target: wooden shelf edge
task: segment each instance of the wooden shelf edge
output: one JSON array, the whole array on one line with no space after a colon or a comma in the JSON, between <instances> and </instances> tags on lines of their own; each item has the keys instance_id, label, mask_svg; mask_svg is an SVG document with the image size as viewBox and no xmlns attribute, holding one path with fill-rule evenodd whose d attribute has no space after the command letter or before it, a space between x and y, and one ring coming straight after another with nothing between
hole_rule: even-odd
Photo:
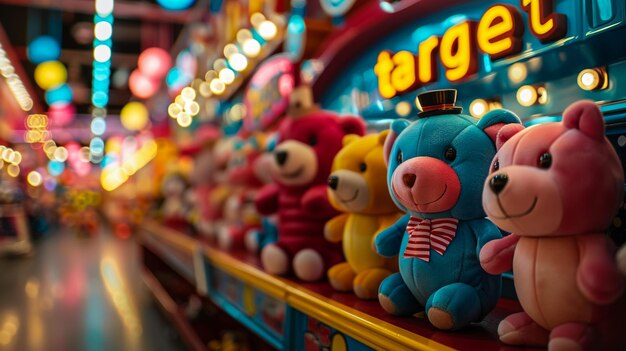
<instances>
[{"instance_id":1,"label":"wooden shelf edge","mask_svg":"<svg viewBox=\"0 0 626 351\"><path fill-rule=\"evenodd\" d=\"M189 236L178 233L176 230L166 227L151 220L144 220L143 227L143 235L147 233L160 239L165 241L192 256L198 244L197 241Z\"/></svg>"},{"instance_id":2,"label":"wooden shelf edge","mask_svg":"<svg viewBox=\"0 0 626 351\"><path fill-rule=\"evenodd\" d=\"M156 278L150 271L143 269L141 275L145 284L154 297L158 304L171 320L184 341L192 351L207 351L207 348L196 334L191 326L179 309L175 302L171 298Z\"/></svg>"},{"instance_id":3,"label":"wooden shelf edge","mask_svg":"<svg viewBox=\"0 0 626 351\"><path fill-rule=\"evenodd\" d=\"M286 301L286 294L288 282L267 273L238 260L232 257L228 254L206 246L205 251L206 256L211 263L216 267L238 278L247 284L262 291L279 300Z\"/></svg>"}]
</instances>

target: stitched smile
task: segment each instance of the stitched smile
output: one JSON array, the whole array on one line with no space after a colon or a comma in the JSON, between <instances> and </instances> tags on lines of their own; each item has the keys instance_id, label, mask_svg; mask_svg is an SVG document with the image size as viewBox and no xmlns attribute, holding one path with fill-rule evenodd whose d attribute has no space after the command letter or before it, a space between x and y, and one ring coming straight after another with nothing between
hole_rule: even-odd
<instances>
[{"instance_id":1,"label":"stitched smile","mask_svg":"<svg viewBox=\"0 0 626 351\"><path fill-rule=\"evenodd\" d=\"M497 197L497 199L498 205L500 209L505 216L501 217L495 216L490 216L496 219L501 219L516 218L525 216L532 212L537 204L538 198L535 196L531 205L527 210L522 213L510 215L507 213L502 205L499 197Z\"/></svg>"},{"instance_id":2,"label":"stitched smile","mask_svg":"<svg viewBox=\"0 0 626 351\"><path fill-rule=\"evenodd\" d=\"M347 203L354 201L357 197L359 192L358 190L359 189L355 190L354 194L351 199L346 200L342 199L338 196L336 197L338 198L340 202Z\"/></svg>"},{"instance_id":3,"label":"stitched smile","mask_svg":"<svg viewBox=\"0 0 626 351\"><path fill-rule=\"evenodd\" d=\"M295 178L301 175L301 174L304 170L304 166L301 166L293 172L287 173L285 173L281 172L281 175L285 178Z\"/></svg>"},{"instance_id":4,"label":"stitched smile","mask_svg":"<svg viewBox=\"0 0 626 351\"><path fill-rule=\"evenodd\" d=\"M432 201L427 202L423 203L417 203L413 200L412 200L414 205L417 206L422 206L437 202L438 201L444 196L447 190L447 184L446 184L444 189L442 193L441 193L439 197Z\"/></svg>"}]
</instances>

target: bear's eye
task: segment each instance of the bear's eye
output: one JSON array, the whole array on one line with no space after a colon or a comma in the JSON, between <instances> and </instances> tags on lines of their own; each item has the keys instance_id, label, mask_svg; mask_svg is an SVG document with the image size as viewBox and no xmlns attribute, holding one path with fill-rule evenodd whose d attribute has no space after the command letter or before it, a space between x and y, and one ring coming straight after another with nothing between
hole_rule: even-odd
<instances>
[{"instance_id":1,"label":"bear's eye","mask_svg":"<svg viewBox=\"0 0 626 351\"><path fill-rule=\"evenodd\" d=\"M363 162L361 164L360 162L359 168L361 172L365 172L367 169L367 164Z\"/></svg>"},{"instance_id":2,"label":"bear's eye","mask_svg":"<svg viewBox=\"0 0 626 351\"><path fill-rule=\"evenodd\" d=\"M456 158L456 150L452 147L448 147L445 152L444 157L446 160L451 162L455 160Z\"/></svg>"},{"instance_id":3,"label":"bear's eye","mask_svg":"<svg viewBox=\"0 0 626 351\"><path fill-rule=\"evenodd\" d=\"M552 158L550 153L544 153L539 157L538 164L539 168L546 169L550 168L552 162Z\"/></svg>"},{"instance_id":4,"label":"bear's eye","mask_svg":"<svg viewBox=\"0 0 626 351\"><path fill-rule=\"evenodd\" d=\"M492 168L492 172L498 171L500 166L499 163L499 159L498 161L497 157L493 163Z\"/></svg>"},{"instance_id":5,"label":"bear's eye","mask_svg":"<svg viewBox=\"0 0 626 351\"><path fill-rule=\"evenodd\" d=\"M309 142L308 140L309 145L314 146L318 143L317 137L318 136L314 134L309 137Z\"/></svg>"},{"instance_id":6,"label":"bear's eye","mask_svg":"<svg viewBox=\"0 0 626 351\"><path fill-rule=\"evenodd\" d=\"M398 165L402 163L403 161L403 157L401 149L400 152L399 150L396 156L396 160Z\"/></svg>"}]
</instances>

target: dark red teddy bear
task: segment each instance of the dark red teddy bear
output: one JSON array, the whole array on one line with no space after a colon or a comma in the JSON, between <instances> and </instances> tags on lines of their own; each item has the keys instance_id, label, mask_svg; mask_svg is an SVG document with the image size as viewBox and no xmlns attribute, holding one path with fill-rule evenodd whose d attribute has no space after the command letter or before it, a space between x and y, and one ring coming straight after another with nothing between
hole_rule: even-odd
<instances>
[{"instance_id":1,"label":"dark red teddy bear","mask_svg":"<svg viewBox=\"0 0 626 351\"><path fill-rule=\"evenodd\" d=\"M324 226L327 221L338 214L328 201L326 185L334 157L341 148L343 137L349 134L363 135L365 131L365 124L360 118L347 116L341 117L332 112L320 110L312 102L312 96L309 89L300 86L291 96L289 116L281 123L279 131L279 143L274 151L273 175L276 182L265 186L258 194L256 200L256 207L261 214L268 215L278 212L278 241L263 248L261 258L264 269L269 273L282 275L293 271L298 278L307 281L314 281L322 278L328 268L342 261L343 257L341 243L329 243L324 237Z\"/></svg>"}]
</instances>

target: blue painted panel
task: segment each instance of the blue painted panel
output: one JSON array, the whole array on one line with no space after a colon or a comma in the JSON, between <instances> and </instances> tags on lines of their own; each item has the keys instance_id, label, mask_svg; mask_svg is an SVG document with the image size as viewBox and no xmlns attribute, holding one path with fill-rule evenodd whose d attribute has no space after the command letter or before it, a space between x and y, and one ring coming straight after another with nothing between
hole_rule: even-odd
<instances>
[{"instance_id":1,"label":"blue painted panel","mask_svg":"<svg viewBox=\"0 0 626 351\"><path fill-rule=\"evenodd\" d=\"M329 351L333 349L355 351L366 351L373 350L372 348L337 330L297 310L294 310L294 317L295 321L294 328L291 335L295 338L293 346L293 350L312 351Z\"/></svg>"}]
</instances>

